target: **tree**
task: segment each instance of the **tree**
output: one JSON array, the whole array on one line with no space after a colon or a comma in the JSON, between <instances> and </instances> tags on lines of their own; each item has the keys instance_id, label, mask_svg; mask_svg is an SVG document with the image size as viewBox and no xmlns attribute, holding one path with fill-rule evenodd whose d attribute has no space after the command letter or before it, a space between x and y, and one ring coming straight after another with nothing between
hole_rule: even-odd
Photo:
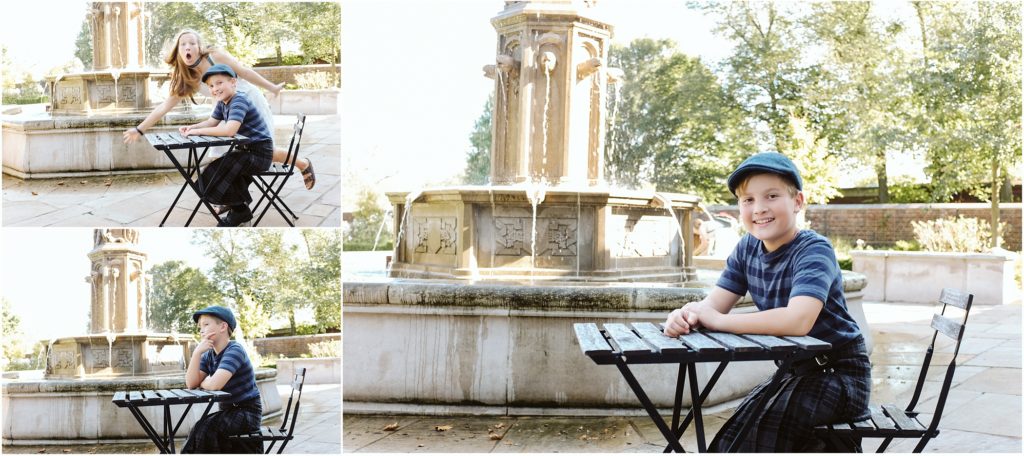
<instances>
[{"instance_id":1,"label":"tree","mask_svg":"<svg viewBox=\"0 0 1024 456\"><path fill-rule=\"evenodd\" d=\"M472 185L481 185L489 182L491 161L492 131L492 119L494 103L494 97L491 93L484 105L483 111L477 120L470 135L471 148L466 154L466 165L463 182Z\"/></svg>"},{"instance_id":2,"label":"tree","mask_svg":"<svg viewBox=\"0 0 1024 456\"><path fill-rule=\"evenodd\" d=\"M392 240L390 231L384 228L388 213L380 203L380 194L370 188L364 188L359 194L359 198L356 203L356 209L353 213L353 218L345 237L346 250L369 250L375 246L381 246Z\"/></svg>"},{"instance_id":3,"label":"tree","mask_svg":"<svg viewBox=\"0 0 1024 456\"><path fill-rule=\"evenodd\" d=\"M208 275L227 299L229 306L235 311L239 325L247 336L254 338L261 337L269 331L269 323L270 313L269 304L262 300L257 300L260 290L258 286L259 275L254 265L254 249L248 231L230 230L196 230L193 235L193 242L203 247L207 255L216 262Z\"/></svg>"},{"instance_id":4,"label":"tree","mask_svg":"<svg viewBox=\"0 0 1024 456\"><path fill-rule=\"evenodd\" d=\"M1000 187L1010 169L1021 163L1021 13L1019 5L1011 3L935 3L913 2L921 30L922 60L913 75L915 102L918 107L917 128L924 141L928 163L926 170L932 181L933 199L944 200L961 190L991 202L992 247L998 247L1001 241L998 204L1001 198Z\"/></svg>"},{"instance_id":5,"label":"tree","mask_svg":"<svg viewBox=\"0 0 1024 456\"><path fill-rule=\"evenodd\" d=\"M175 331L179 332L196 333L198 329L191 317L192 313L208 306L220 304L225 299L218 287L197 268L191 267L180 261L169 261L153 266L150 271L153 277L148 299L149 305L149 323L152 328L166 332Z\"/></svg>"},{"instance_id":6,"label":"tree","mask_svg":"<svg viewBox=\"0 0 1024 456\"><path fill-rule=\"evenodd\" d=\"M91 29L89 23L89 19L84 19L79 34L76 39L75 44L75 57L79 59L85 68L91 69L93 65L93 53Z\"/></svg>"},{"instance_id":7,"label":"tree","mask_svg":"<svg viewBox=\"0 0 1024 456\"><path fill-rule=\"evenodd\" d=\"M288 4L292 7L301 48L304 55L304 63L312 63L322 61L335 64L340 63L340 23L341 13L340 4L333 2L300 2Z\"/></svg>"},{"instance_id":8,"label":"tree","mask_svg":"<svg viewBox=\"0 0 1024 456\"><path fill-rule=\"evenodd\" d=\"M308 292L307 297L311 302L314 308L318 331L322 331L327 328L341 328L341 257L342 247L340 230L331 230L303 229L301 232L309 260L302 266L303 289Z\"/></svg>"},{"instance_id":9,"label":"tree","mask_svg":"<svg viewBox=\"0 0 1024 456\"><path fill-rule=\"evenodd\" d=\"M729 165L743 152L753 150L753 138L740 105L723 90L714 74L698 59L682 55L671 40L637 39L624 48L611 47L608 65L622 69L626 81L609 99L609 124L605 160L608 179L615 184L636 187L645 182L654 183L658 190L697 193L712 201L720 200L720 192L707 189L723 189Z\"/></svg>"},{"instance_id":10,"label":"tree","mask_svg":"<svg viewBox=\"0 0 1024 456\"><path fill-rule=\"evenodd\" d=\"M804 91L812 121L827 141L830 153L848 161L872 166L876 174L879 202L885 203L889 201L887 152L904 150L909 144L908 118L910 91L905 69L908 63L904 50L895 43L905 28L898 21L884 22L873 14L873 2L822 2L811 5L812 12L803 23L811 34L813 41L825 45L828 51L823 58L818 78L813 78L814 86Z\"/></svg>"},{"instance_id":11,"label":"tree","mask_svg":"<svg viewBox=\"0 0 1024 456\"><path fill-rule=\"evenodd\" d=\"M0 315L0 324L2 324L2 358L7 361L21 358L24 354L21 344L20 318L11 310L11 305L8 299L4 297L0 306L2 310L2 315Z\"/></svg>"}]
</instances>

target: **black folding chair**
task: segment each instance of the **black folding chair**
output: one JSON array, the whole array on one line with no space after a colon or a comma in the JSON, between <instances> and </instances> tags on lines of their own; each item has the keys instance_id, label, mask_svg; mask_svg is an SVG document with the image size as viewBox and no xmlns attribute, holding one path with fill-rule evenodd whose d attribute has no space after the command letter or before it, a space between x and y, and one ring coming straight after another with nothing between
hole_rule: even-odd
<instances>
[{"instance_id":1,"label":"black folding chair","mask_svg":"<svg viewBox=\"0 0 1024 456\"><path fill-rule=\"evenodd\" d=\"M253 175L253 182L262 195L252 208L254 215L259 209L264 200L268 202L262 209L252 226L257 226L272 205L291 227L295 226L292 220L297 220L298 216L294 213L280 197L280 193L285 184L295 171L297 159L300 147L301 138L306 116L300 113L293 129L293 133L285 160L282 164L273 163L268 170L259 172ZM286 215L286 210L291 218Z\"/></svg>"},{"instance_id":2,"label":"black folding chair","mask_svg":"<svg viewBox=\"0 0 1024 456\"><path fill-rule=\"evenodd\" d=\"M277 442L282 442L276 454L282 454L288 441L292 440L299 410L299 406L306 372L306 368L302 368L294 374L291 391L280 428L276 429L267 426L247 434L235 435L228 437L233 440L270 442L270 445L266 447L265 454L270 454Z\"/></svg>"},{"instance_id":3,"label":"black folding chair","mask_svg":"<svg viewBox=\"0 0 1024 456\"><path fill-rule=\"evenodd\" d=\"M935 329L931 342L926 352L914 393L907 407L902 409L892 404L883 404L880 409L876 405L871 405L871 418L866 421L817 426L815 434L827 440L838 448L848 447L850 439L869 438L885 438L877 450L878 453L884 452L893 439L898 438L920 439L913 451L919 454L931 438L935 438L939 433L938 427L952 382L956 366L956 360L964 332L967 319L973 299L973 295L955 289L947 288L942 290L939 301L943 304L942 312L933 316L931 327ZM915 410L923 388L934 350L936 338L940 333L956 341L937 400L936 406L929 424L925 426L917 419L921 412ZM949 305L963 310L961 318L955 319L945 315Z\"/></svg>"}]
</instances>

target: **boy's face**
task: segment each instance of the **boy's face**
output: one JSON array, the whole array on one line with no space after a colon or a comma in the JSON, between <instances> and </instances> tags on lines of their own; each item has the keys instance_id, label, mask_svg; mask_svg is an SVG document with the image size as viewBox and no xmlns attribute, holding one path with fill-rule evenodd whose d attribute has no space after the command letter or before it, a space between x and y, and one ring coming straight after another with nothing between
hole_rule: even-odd
<instances>
[{"instance_id":1,"label":"boy's face","mask_svg":"<svg viewBox=\"0 0 1024 456\"><path fill-rule=\"evenodd\" d=\"M746 230L763 242L767 251L773 251L794 239L798 231L796 225L798 212L804 208L804 194L798 191L795 196L790 195L791 184L777 174L754 174L737 189L741 220Z\"/></svg>"},{"instance_id":2,"label":"boy's face","mask_svg":"<svg viewBox=\"0 0 1024 456\"><path fill-rule=\"evenodd\" d=\"M200 330L200 335L201 339L212 338L219 337L220 334L226 334L228 327L227 323L215 317L208 315L200 315L198 323Z\"/></svg>"},{"instance_id":3,"label":"boy's face","mask_svg":"<svg viewBox=\"0 0 1024 456\"><path fill-rule=\"evenodd\" d=\"M206 83L210 90L212 96L217 100L223 102L228 100L235 94L237 81L236 79L223 74L214 74L207 78Z\"/></svg>"}]
</instances>

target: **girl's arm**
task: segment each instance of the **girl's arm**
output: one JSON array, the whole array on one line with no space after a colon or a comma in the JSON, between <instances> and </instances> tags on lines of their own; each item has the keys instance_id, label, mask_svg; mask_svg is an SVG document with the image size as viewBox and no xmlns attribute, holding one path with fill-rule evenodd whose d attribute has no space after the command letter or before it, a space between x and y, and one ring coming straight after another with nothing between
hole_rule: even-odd
<instances>
[{"instance_id":1,"label":"girl's arm","mask_svg":"<svg viewBox=\"0 0 1024 456\"><path fill-rule=\"evenodd\" d=\"M136 142L141 136L140 130L145 133L150 127L154 125L177 105L179 104L182 98L172 94L161 104L156 107L137 127L132 127L125 130L123 134L123 143L128 144Z\"/></svg>"},{"instance_id":2,"label":"girl's arm","mask_svg":"<svg viewBox=\"0 0 1024 456\"><path fill-rule=\"evenodd\" d=\"M240 63L232 56L228 53L219 49L215 49L210 52L216 62L226 64L236 72L237 76L242 78L251 83L272 93L276 96L280 93L285 83L275 85L256 72L252 69Z\"/></svg>"}]
</instances>

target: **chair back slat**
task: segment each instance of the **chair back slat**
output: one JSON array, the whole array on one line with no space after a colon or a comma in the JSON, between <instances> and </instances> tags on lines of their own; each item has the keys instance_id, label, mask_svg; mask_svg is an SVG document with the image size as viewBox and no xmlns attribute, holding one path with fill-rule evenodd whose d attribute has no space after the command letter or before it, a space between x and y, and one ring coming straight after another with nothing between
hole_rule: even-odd
<instances>
[{"instance_id":1,"label":"chair back slat","mask_svg":"<svg viewBox=\"0 0 1024 456\"><path fill-rule=\"evenodd\" d=\"M964 325L958 323L947 317L941 315L935 314L931 323L931 327L941 333L955 340L959 341L963 335L964 329Z\"/></svg>"},{"instance_id":2,"label":"chair back slat","mask_svg":"<svg viewBox=\"0 0 1024 456\"><path fill-rule=\"evenodd\" d=\"M939 301L945 305L951 305L965 310L969 310L973 299L973 295L956 289L948 288L942 289L942 291Z\"/></svg>"}]
</instances>

